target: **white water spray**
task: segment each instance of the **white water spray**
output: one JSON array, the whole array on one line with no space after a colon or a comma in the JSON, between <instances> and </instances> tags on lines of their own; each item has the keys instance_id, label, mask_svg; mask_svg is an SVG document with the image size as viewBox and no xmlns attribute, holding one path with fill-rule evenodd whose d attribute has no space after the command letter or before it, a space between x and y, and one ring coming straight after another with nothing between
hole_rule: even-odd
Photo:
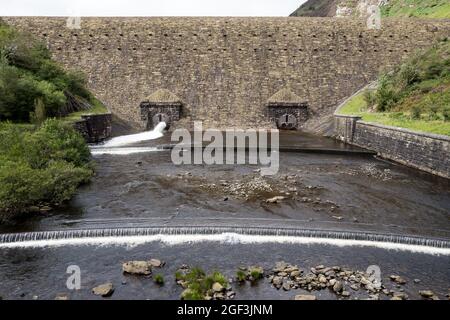
<instances>
[{"instance_id":1,"label":"white water spray","mask_svg":"<svg viewBox=\"0 0 450 320\"><path fill-rule=\"evenodd\" d=\"M94 155L126 155L140 153L147 153L152 152L163 151L163 149L159 149L155 147L124 147L118 148L120 147L113 148L104 147L100 148L91 148L91 154Z\"/></svg>"},{"instance_id":2,"label":"white water spray","mask_svg":"<svg viewBox=\"0 0 450 320\"><path fill-rule=\"evenodd\" d=\"M205 235L199 234L182 234L174 235L160 234L140 236L98 237L56 239L35 240L5 243L0 243L0 249L17 248L38 248L53 247L76 246L97 246L102 247L117 246L134 247L150 243L157 242L172 246L206 242L213 242L234 245L263 244L269 243L299 245L321 245L341 247L369 247L387 250L402 251L425 254L450 256L450 248L441 248L419 245L360 240L321 238L302 237L292 236L247 235L234 233L222 233Z\"/></svg>"},{"instance_id":3,"label":"white water spray","mask_svg":"<svg viewBox=\"0 0 450 320\"><path fill-rule=\"evenodd\" d=\"M121 136L113 138L105 143L99 148L111 148L124 146L139 142L157 139L163 136L163 132L166 127L166 122L159 122L153 130L140 133L136 134Z\"/></svg>"}]
</instances>

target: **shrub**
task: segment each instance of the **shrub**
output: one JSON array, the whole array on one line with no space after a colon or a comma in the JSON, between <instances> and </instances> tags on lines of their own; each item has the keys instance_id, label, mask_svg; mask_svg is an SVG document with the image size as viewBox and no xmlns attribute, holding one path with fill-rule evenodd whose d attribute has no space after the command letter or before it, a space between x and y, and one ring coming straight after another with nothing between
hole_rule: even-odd
<instances>
[{"instance_id":1,"label":"shrub","mask_svg":"<svg viewBox=\"0 0 450 320\"><path fill-rule=\"evenodd\" d=\"M183 281L186 288L183 292L181 297L185 300L203 300L209 294L211 294L212 288L215 282L221 284L224 288L228 287L228 281L224 275L220 272L216 271L210 274L206 274L202 269L198 268L192 268L188 273L184 274L178 271L175 275L175 279Z\"/></svg>"},{"instance_id":2,"label":"shrub","mask_svg":"<svg viewBox=\"0 0 450 320\"><path fill-rule=\"evenodd\" d=\"M41 98L39 98L35 100L35 108L30 117L31 122L37 125L40 125L44 121L46 117L46 113L45 106Z\"/></svg>"},{"instance_id":3,"label":"shrub","mask_svg":"<svg viewBox=\"0 0 450 320\"><path fill-rule=\"evenodd\" d=\"M377 106L377 110L381 112L390 111L406 111L410 112L412 118L420 118L420 114L429 113L428 119L434 120L442 118L445 107L450 104L450 42L445 40L419 54L417 54L395 69L390 73L384 74L380 77L377 90L375 96L375 102ZM370 100L369 96L366 101Z\"/></svg>"},{"instance_id":4,"label":"shrub","mask_svg":"<svg viewBox=\"0 0 450 320\"><path fill-rule=\"evenodd\" d=\"M242 270L237 270L236 275L236 277L237 281L242 282L244 282L246 280L247 276L246 272Z\"/></svg>"},{"instance_id":5,"label":"shrub","mask_svg":"<svg viewBox=\"0 0 450 320\"><path fill-rule=\"evenodd\" d=\"M263 272L261 268L260 268L254 267L256 268L250 268L249 270L251 278L255 281L261 279L263 276Z\"/></svg>"},{"instance_id":6,"label":"shrub","mask_svg":"<svg viewBox=\"0 0 450 320\"><path fill-rule=\"evenodd\" d=\"M18 122L28 122L35 108L35 101L40 100L44 106L46 115L53 116L66 115L68 102L66 95L83 98L90 104L94 104L93 97L87 89L85 76L79 72L65 72L61 66L51 59L50 52L43 43L34 39L29 34L21 33L5 25L0 25L0 120L12 120ZM81 105L76 107L82 109Z\"/></svg>"},{"instance_id":7,"label":"shrub","mask_svg":"<svg viewBox=\"0 0 450 320\"><path fill-rule=\"evenodd\" d=\"M364 99L366 103L369 108L374 106L376 103L376 94L371 90L365 90L363 94Z\"/></svg>"},{"instance_id":8,"label":"shrub","mask_svg":"<svg viewBox=\"0 0 450 320\"><path fill-rule=\"evenodd\" d=\"M70 199L75 193L78 186L89 181L93 173L90 163L90 155L88 147L81 136L72 128L61 122L54 119L48 119L36 130L32 126L16 125L9 123L0 123L0 220L5 220L23 212L30 212L30 207L45 205L58 205Z\"/></svg>"},{"instance_id":9,"label":"shrub","mask_svg":"<svg viewBox=\"0 0 450 320\"><path fill-rule=\"evenodd\" d=\"M164 278L161 274L157 274L153 276L153 279L156 284L160 285L164 285Z\"/></svg>"},{"instance_id":10,"label":"shrub","mask_svg":"<svg viewBox=\"0 0 450 320\"><path fill-rule=\"evenodd\" d=\"M421 114L422 110L416 103L411 109L411 117L412 119L416 119L416 120L421 118Z\"/></svg>"},{"instance_id":11,"label":"shrub","mask_svg":"<svg viewBox=\"0 0 450 320\"><path fill-rule=\"evenodd\" d=\"M444 109L443 113L444 121L450 121L450 106L446 106L448 107Z\"/></svg>"},{"instance_id":12,"label":"shrub","mask_svg":"<svg viewBox=\"0 0 450 320\"><path fill-rule=\"evenodd\" d=\"M24 140L24 156L33 168L39 168L46 167L52 161L64 161L71 163L75 166L82 166L89 162L90 157L90 153L89 149L81 135L77 132L69 125L55 119L47 119L39 129L34 133L25 135Z\"/></svg>"}]
</instances>

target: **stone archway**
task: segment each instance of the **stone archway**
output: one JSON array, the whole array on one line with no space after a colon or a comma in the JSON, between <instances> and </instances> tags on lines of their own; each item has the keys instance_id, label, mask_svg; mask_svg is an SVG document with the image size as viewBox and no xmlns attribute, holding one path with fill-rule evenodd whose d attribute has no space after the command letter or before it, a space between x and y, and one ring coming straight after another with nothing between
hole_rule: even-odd
<instances>
[{"instance_id":1,"label":"stone archway","mask_svg":"<svg viewBox=\"0 0 450 320\"><path fill-rule=\"evenodd\" d=\"M172 122L180 120L182 105L181 100L176 95L169 91L164 89L159 89L152 94L140 103L140 108L141 118L144 123L148 131L156 127L159 122L166 122L166 131L171 126Z\"/></svg>"},{"instance_id":2,"label":"stone archway","mask_svg":"<svg viewBox=\"0 0 450 320\"><path fill-rule=\"evenodd\" d=\"M304 101L289 89L285 88L280 90L272 96L269 99L267 103L269 120L279 129L286 130L295 130L300 128L306 121L308 117L308 103Z\"/></svg>"},{"instance_id":3,"label":"stone archway","mask_svg":"<svg viewBox=\"0 0 450 320\"><path fill-rule=\"evenodd\" d=\"M278 117L277 122L277 126L279 129L292 130L297 128L297 119L294 115L286 113Z\"/></svg>"}]
</instances>

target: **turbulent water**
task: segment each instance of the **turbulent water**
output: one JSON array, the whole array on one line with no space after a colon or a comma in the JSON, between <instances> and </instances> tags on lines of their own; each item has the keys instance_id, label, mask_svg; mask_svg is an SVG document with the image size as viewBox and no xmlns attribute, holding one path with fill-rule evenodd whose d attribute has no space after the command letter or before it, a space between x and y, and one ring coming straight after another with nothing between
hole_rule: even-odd
<instances>
[{"instance_id":1,"label":"turbulent water","mask_svg":"<svg viewBox=\"0 0 450 320\"><path fill-rule=\"evenodd\" d=\"M141 133L116 137L110 140L105 142L100 148L109 148L126 146L132 144L145 141L154 140L163 137L163 132L166 127L166 122L159 122L154 130L148 131Z\"/></svg>"}]
</instances>

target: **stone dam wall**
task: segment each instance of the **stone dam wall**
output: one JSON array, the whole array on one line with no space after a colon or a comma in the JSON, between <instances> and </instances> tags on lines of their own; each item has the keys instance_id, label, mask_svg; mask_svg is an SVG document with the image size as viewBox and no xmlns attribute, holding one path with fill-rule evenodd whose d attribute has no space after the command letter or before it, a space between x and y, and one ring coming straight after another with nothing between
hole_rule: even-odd
<instances>
[{"instance_id":1,"label":"stone dam wall","mask_svg":"<svg viewBox=\"0 0 450 320\"><path fill-rule=\"evenodd\" d=\"M361 121L361 118L356 116L335 115L335 134L338 139L348 143L372 150L378 153L381 157L446 178L450 178L450 137L446 136L417 132L406 129L387 126Z\"/></svg>"},{"instance_id":2,"label":"stone dam wall","mask_svg":"<svg viewBox=\"0 0 450 320\"><path fill-rule=\"evenodd\" d=\"M308 104L309 119L305 129L326 115L330 116L341 101L377 77L380 72L396 65L417 50L428 46L437 40L450 35L450 21L408 20L383 20L382 30L367 30L365 21L347 18L178 18L81 18L80 30L66 27L66 17L4 17L5 21L21 29L35 34L45 42L56 60L61 62L65 67L84 71L88 77L89 87L108 107L114 114L138 127L143 127L139 112L139 104L149 95L159 89L167 89L179 97L183 104L182 118L177 126L185 126L193 120L204 120L204 127L239 127L244 128L273 127L268 115L267 100L280 89L288 88Z\"/></svg>"}]
</instances>

